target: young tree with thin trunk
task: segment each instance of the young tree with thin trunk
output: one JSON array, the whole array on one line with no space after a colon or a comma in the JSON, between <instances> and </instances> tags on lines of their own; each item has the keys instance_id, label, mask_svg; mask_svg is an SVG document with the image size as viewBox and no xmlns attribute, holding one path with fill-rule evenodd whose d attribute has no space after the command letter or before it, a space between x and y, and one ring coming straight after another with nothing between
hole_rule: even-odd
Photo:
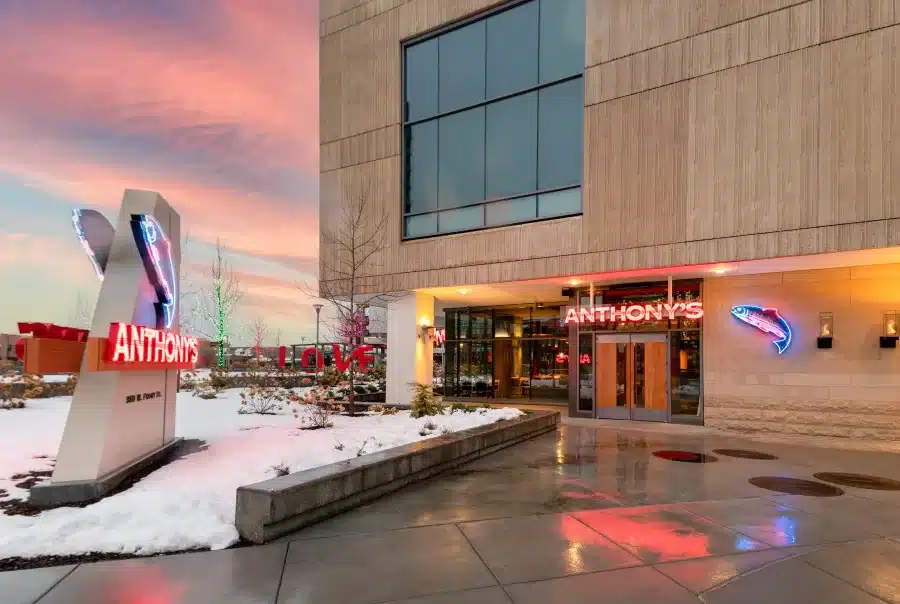
<instances>
[{"instance_id":1,"label":"young tree with thin trunk","mask_svg":"<svg viewBox=\"0 0 900 604\"><path fill-rule=\"evenodd\" d=\"M69 324L73 327L81 329L90 329L92 317L93 314L87 297L79 290L76 295L75 305L73 311L69 317Z\"/></svg>"},{"instance_id":2,"label":"young tree with thin trunk","mask_svg":"<svg viewBox=\"0 0 900 604\"><path fill-rule=\"evenodd\" d=\"M363 344L365 308L375 306L382 306L402 294L394 293L369 294L373 277L379 274L379 263L387 247L386 236L390 221L390 214L377 208L370 195L370 186L364 186L354 193L345 192L336 216L329 222L324 221L321 232L320 269L318 292L309 294L327 302L331 308L332 322L332 332L351 348ZM349 387L349 402L348 409L351 415L356 413L354 387L356 367L353 361L348 367Z\"/></svg>"},{"instance_id":3,"label":"young tree with thin trunk","mask_svg":"<svg viewBox=\"0 0 900 604\"><path fill-rule=\"evenodd\" d=\"M260 316L254 319L250 325L251 334L253 338L258 363L262 359L261 350L264 339L269 335L269 329L263 317Z\"/></svg>"},{"instance_id":4,"label":"young tree with thin trunk","mask_svg":"<svg viewBox=\"0 0 900 604\"><path fill-rule=\"evenodd\" d=\"M215 340L217 349L217 366L225 367L225 347L229 338L236 329L232 324L233 313L244 294L238 277L224 258L220 243L217 239L216 248L216 258L212 263L210 272L211 282L209 286L198 291L195 314L201 322L196 327L199 332L207 338Z\"/></svg>"},{"instance_id":5,"label":"young tree with thin trunk","mask_svg":"<svg viewBox=\"0 0 900 604\"><path fill-rule=\"evenodd\" d=\"M197 292L191 280L191 275L187 258L191 240L190 231L185 231L181 238L180 256L181 260L179 270L178 299L179 331L183 334L191 334L196 332L194 310L196 303Z\"/></svg>"}]
</instances>

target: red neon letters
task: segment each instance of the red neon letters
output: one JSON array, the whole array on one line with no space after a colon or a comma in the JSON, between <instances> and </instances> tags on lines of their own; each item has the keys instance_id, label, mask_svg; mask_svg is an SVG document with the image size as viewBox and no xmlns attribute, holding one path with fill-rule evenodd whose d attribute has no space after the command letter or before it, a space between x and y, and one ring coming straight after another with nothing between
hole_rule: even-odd
<instances>
[{"instance_id":1,"label":"red neon letters","mask_svg":"<svg viewBox=\"0 0 900 604\"><path fill-rule=\"evenodd\" d=\"M565 323L575 322L580 323L635 322L670 319L674 320L678 312L683 312L686 319L701 319L704 313L701 301L687 303L632 305L606 305L593 307L569 308L566 315Z\"/></svg>"},{"instance_id":2,"label":"red neon letters","mask_svg":"<svg viewBox=\"0 0 900 604\"><path fill-rule=\"evenodd\" d=\"M113 322L110 327L106 358L108 363L137 363L149 365L164 365L193 366L198 360L198 340L195 338L152 328Z\"/></svg>"},{"instance_id":3,"label":"red neon letters","mask_svg":"<svg viewBox=\"0 0 900 604\"><path fill-rule=\"evenodd\" d=\"M346 358L342 356L340 346L338 345L332 345L336 368L340 371L344 371L348 369L353 361L356 360L359 370L363 372L367 371L370 364L374 362L374 356L367 354L374 348L369 345L360 346L352 350ZM309 347L304 350L301 357L301 367L308 368L311 364L311 357L316 359L316 365L319 370L324 369L324 358L321 351L317 351L315 347Z\"/></svg>"}]
</instances>

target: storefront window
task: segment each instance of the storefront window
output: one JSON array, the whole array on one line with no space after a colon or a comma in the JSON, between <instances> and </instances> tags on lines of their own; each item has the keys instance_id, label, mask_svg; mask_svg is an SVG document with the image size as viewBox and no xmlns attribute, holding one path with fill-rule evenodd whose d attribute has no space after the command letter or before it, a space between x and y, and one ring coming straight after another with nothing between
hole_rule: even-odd
<instances>
[{"instance_id":1,"label":"storefront window","mask_svg":"<svg viewBox=\"0 0 900 604\"><path fill-rule=\"evenodd\" d=\"M671 357L670 361L671 377L671 416L687 416L698 417L700 412L701 377L700 368L701 351L700 346L700 331L681 331L671 333Z\"/></svg>"},{"instance_id":2,"label":"storefront window","mask_svg":"<svg viewBox=\"0 0 900 604\"><path fill-rule=\"evenodd\" d=\"M592 335L588 334L582 334L579 338L579 357L578 361L579 375L579 390L578 411L591 411L593 408L594 386L594 371Z\"/></svg>"},{"instance_id":3,"label":"storefront window","mask_svg":"<svg viewBox=\"0 0 900 604\"><path fill-rule=\"evenodd\" d=\"M526 340L526 350L530 351L531 365L531 395L532 399L557 400L568 400L568 339L550 339L538 340Z\"/></svg>"}]
</instances>

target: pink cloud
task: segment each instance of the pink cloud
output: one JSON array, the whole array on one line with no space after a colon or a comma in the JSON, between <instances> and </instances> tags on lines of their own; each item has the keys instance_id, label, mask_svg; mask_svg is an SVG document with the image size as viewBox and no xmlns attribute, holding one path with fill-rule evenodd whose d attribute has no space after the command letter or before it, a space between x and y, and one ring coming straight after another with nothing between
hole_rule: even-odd
<instances>
[{"instance_id":1,"label":"pink cloud","mask_svg":"<svg viewBox=\"0 0 900 604\"><path fill-rule=\"evenodd\" d=\"M221 0L214 20L219 29L207 37L134 19L111 22L62 2L56 10L19 11L0 20L0 81L9 83L0 97L0 169L18 175L31 185L83 204L115 209L126 187L158 190L179 210L192 234L210 243L220 236L227 245L246 254L307 258L316 253L317 241L315 185L318 165L317 104L317 19L310 3L281 0L255 4L236 0Z\"/></svg>"}]
</instances>

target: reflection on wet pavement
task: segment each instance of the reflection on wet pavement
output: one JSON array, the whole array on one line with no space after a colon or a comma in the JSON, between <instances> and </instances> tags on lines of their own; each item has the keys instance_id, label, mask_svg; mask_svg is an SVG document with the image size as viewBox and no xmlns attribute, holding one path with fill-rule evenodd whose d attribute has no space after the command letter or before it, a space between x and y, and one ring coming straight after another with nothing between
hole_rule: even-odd
<instances>
[{"instance_id":1,"label":"reflection on wet pavement","mask_svg":"<svg viewBox=\"0 0 900 604\"><path fill-rule=\"evenodd\" d=\"M702 601L713 604L758 603L865 604L900 600L900 491L873 490L871 481L850 477L840 496L783 495L750 484L758 476L811 481L817 471L900 480L898 456L758 443L748 450L743 440L714 435L649 432L563 425L557 431L498 452L297 533L268 546L155 558L147 561L82 565L69 574L0 572L0 593L26 594L12 603L33 603L34 595L50 591L39 604L72 602L113 603L140 590L141 601L174 604L205 602L427 604L655 603L676 604ZM708 456L719 449L718 463L676 463L653 455L660 451L684 451Z\"/></svg>"}]
</instances>

